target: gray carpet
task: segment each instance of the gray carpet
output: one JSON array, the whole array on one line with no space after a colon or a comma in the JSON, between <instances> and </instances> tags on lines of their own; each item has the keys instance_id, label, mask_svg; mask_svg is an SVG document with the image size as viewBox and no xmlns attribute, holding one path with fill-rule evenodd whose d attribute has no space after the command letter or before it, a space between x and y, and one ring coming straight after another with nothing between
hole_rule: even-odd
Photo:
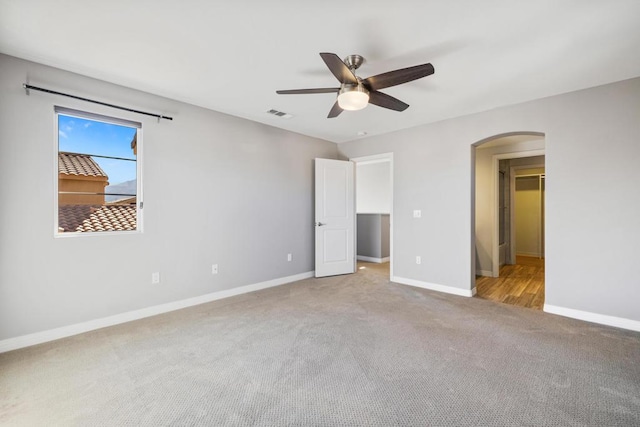
<instances>
[{"instance_id":1,"label":"gray carpet","mask_svg":"<svg viewBox=\"0 0 640 427\"><path fill-rule=\"evenodd\" d=\"M520 425L543 426L640 426L640 334L478 299L453 296L390 283L375 265L363 264L369 267L353 275L303 281L162 315L0 355L0 424L26 426L57 425L149 425L273 426L278 425L361 426L427 425L432 426Z\"/></svg>"}]
</instances>

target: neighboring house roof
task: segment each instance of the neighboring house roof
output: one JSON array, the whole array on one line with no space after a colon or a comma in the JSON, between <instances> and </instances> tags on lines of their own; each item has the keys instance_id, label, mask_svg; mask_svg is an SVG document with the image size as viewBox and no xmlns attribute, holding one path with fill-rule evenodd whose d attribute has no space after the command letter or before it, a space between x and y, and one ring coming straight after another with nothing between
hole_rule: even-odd
<instances>
[{"instance_id":1,"label":"neighboring house roof","mask_svg":"<svg viewBox=\"0 0 640 427\"><path fill-rule=\"evenodd\" d=\"M128 197L116 200L110 202L106 202L106 205L127 205L131 204L135 205L137 202L137 197L135 196L130 196L132 197Z\"/></svg>"},{"instance_id":2,"label":"neighboring house roof","mask_svg":"<svg viewBox=\"0 0 640 427\"><path fill-rule=\"evenodd\" d=\"M103 177L109 178L105 172L104 172L91 156L87 155L67 152L59 152L58 157L59 161L58 162L59 173L67 175Z\"/></svg>"},{"instance_id":3,"label":"neighboring house roof","mask_svg":"<svg viewBox=\"0 0 640 427\"><path fill-rule=\"evenodd\" d=\"M65 205L59 206L58 220L59 232L85 232L108 231L116 231L135 230L137 225L137 213L136 204L131 205Z\"/></svg>"}]
</instances>

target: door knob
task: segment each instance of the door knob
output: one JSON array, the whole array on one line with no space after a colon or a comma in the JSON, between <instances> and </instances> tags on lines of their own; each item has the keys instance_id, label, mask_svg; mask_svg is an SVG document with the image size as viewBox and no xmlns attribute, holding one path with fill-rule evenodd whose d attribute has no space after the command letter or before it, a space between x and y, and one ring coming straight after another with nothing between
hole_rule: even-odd
<instances>
[{"instance_id":1,"label":"door knob","mask_svg":"<svg viewBox=\"0 0 640 427\"><path fill-rule=\"evenodd\" d=\"M327 224L320 222L316 222L316 226L323 226Z\"/></svg>"}]
</instances>

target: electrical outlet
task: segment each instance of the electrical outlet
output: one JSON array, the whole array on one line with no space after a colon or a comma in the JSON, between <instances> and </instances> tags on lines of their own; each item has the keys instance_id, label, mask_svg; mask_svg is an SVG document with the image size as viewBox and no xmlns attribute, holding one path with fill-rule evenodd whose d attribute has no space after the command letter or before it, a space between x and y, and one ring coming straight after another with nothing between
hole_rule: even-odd
<instances>
[{"instance_id":1,"label":"electrical outlet","mask_svg":"<svg viewBox=\"0 0 640 427\"><path fill-rule=\"evenodd\" d=\"M421 218L421 210L414 210L413 213L413 217L416 218Z\"/></svg>"},{"instance_id":2,"label":"electrical outlet","mask_svg":"<svg viewBox=\"0 0 640 427\"><path fill-rule=\"evenodd\" d=\"M416 264L420 265L421 263L421 256L416 256Z\"/></svg>"},{"instance_id":3,"label":"electrical outlet","mask_svg":"<svg viewBox=\"0 0 640 427\"><path fill-rule=\"evenodd\" d=\"M160 282L160 273L158 272L154 272L153 271L151 280L152 284L159 284Z\"/></svg>"},{"instance_id":4,"label":"electrical outlet","mask_svg":"<svg viewBox=\"0 0 640 427\"><path fill-rule=\"evenodd\" d=\"M290 253L288 254L287 255L287 261L290 261L288 262L292 261L292 254Z\"/></svg>"},{"instance_id":5,"label":"electrical outlet","mask_svg":"<svg viewBox=\"0 0 640 427\"><path fill-rule=\"evenodd\" d=\"M212 266L212 270L211 270L213 275L219 274L218 273L218 264L213 264Z\"/></svg>"}]
</instances>

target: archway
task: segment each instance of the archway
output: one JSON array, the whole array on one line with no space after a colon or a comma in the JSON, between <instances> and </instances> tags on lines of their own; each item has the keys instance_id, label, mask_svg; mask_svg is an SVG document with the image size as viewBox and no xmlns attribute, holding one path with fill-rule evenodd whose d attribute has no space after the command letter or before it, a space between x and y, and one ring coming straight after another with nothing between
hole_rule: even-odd
<instances>
[{"instance_id":1,"label":"archway","mask_svg":"<svg viewBox=\"0 0 640 427\"><path fill-rule=\"evenodd\" d=\"M514 225L522 223L522 192L515 193L516 177L522 173L535 172L544 178L545 140L543 132L510 132L491 136L472 144L472 192L471 196L472 220L472 251L471 263L474 274L473 286L478 296L488 299L541 309L544 301L544 267L542 251L537 256L542 262L523 258L522 246L525 241L521 226L517 233ZM539 239L538 247L542 247L544 240L543 230L541 225L535 232ZM545 216L541 198L536 215L541 219ZM520 218L515 217L515 199L520 199ZM520 235L519 247L516 243L516 233ZM516 246L520 250L516 256Z\"/></svg>"}]
</instances>

